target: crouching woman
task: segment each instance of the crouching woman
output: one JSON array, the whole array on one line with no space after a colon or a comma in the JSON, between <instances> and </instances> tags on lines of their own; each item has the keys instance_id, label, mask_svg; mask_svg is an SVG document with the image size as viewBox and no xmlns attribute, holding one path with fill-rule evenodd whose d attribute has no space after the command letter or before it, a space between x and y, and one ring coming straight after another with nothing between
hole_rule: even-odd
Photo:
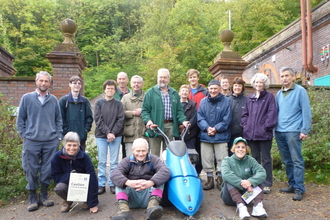
<instances>
[{"instance_id":1,"label":"crouching woman","mask_svg":"<svg viewBox=\"0 0 330 220\"><path fill-rule=\"evenodd\" d=\"M239 138L234 139L233 144L231 150L234 154L230 157L226 157L223 162L221 167L223 180L222 188L220 196L225 204L232 206L237 206L237 211L238 209L240 219L245 219L251 217L248 211L245 203L241 197L246 191L253 192L253 187L260 186L261 191L254 199L254 204L252 214L252 216L257 217L267 217L267 214L264 208L262 203L263 199L262 184L266 177L266 173L264 168L251 156L247 155L250 151L249 147L246 140L241 137L237 137Z\"/></svg>"},{"instance_id":2,"label":"crouching woman","mask_svg":"<svg viewBox=\"0 0 330 220\"><path fill-rule=\"evenodd\" d=\"M90 179L87 198L87 202L83 203L83 209L85 210L89 209L91 213L96 213L98 210L98 181L95 172L94 167L89 156L80 148L80 140L79 135L75 132L69 132L64 136L63 143L64 147L53 156L51 163L51 176L54 180L56 184L55 190L56 194L64 200L61 210L62 213L68 212L73 202L71 201L67 201L68 187L71 172L82 173L90 174Z\"/></svg>"}]
</instances>

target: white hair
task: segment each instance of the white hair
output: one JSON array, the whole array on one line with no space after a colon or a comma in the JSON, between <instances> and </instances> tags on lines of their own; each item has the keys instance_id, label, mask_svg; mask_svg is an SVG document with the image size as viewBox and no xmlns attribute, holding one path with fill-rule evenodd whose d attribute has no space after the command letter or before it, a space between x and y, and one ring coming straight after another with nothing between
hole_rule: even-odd
<instances>
[{"instance_id":1,"label":"white hair","mask_svg":"<svg viewBox=\"0 0 330 220\"><path fill-rule=\"evenodd\" d=\"M266 89L269 88L270 82L269 78L263 73L256 73L252 78L250 82L254 89L255 87L255 82L257 79L261 79L264 83L264 85Z\"/></svg>"},{"instance_id":2,"label":"white hair","mask_svg":"<svg viewBox=\"0 0 330 220\"><path fill-rule=\"evenodd\" d=\"M170 73L168 69L162 68L158 70L157 75L157 79L159 77L160 73L165 72L167 72L168 76L169 77L170 77Z\"/></svg>"},{"instance_id":3,"label":"white hair","mask_svg":"<svg viewBox=\"0 0 330 220\"><path fill-rule=\"evenodd\" d=\"M149 145L147 141L148 140L146 140L142 138L138 138L136 139L135 139L132 145L132 149L133 151L135 147L139 144L140 144L144 145L147 149L148 152L149 148Z\"/></svg>"}]
</instances>

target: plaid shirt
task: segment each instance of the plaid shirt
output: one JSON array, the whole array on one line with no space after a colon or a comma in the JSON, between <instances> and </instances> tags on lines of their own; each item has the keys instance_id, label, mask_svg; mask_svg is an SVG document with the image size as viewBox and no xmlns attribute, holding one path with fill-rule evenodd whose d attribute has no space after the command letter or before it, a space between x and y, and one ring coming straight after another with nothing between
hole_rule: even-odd
<instances>
[{"instance_id":1,"label":"plaid shirt","mask_svg":"<svg viewBox=\"0 0 330 220\"><path fill-rule=\"evenodd\" d=\"M164 108L164 120L172 120L172 108L170 99L169 90L166 91L166 94L163 93L161 89L160 88L161 92L162 100Z\"/></svg>"}]
</instances>

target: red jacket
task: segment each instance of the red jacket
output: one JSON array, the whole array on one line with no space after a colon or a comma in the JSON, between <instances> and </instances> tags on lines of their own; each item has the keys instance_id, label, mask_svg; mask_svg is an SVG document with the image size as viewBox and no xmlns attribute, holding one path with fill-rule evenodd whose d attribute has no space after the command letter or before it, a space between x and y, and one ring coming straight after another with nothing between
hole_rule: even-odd
<instances>
[{"instance_id":1,"label":"red jacket","mask_svg":"<svg viewBox=\"0 0 330 220\"><path fill-rule=\"evenodd\" d=\"M208 95L208 90L203 86L205 85L199 84L197 88L197 92L193 95L191 90L190 88L190 92L188 98L188 99L193 101L196 102L196 110L198 110L200 103L201 100Z\"/></svg>"}]
</instances>

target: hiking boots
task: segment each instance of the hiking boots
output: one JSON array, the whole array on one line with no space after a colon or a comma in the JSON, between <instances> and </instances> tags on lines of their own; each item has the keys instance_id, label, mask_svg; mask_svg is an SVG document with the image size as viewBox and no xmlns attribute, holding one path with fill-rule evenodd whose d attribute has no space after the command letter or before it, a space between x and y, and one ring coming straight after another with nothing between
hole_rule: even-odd
<instances>
[{"instance_id":1,"label":"hiking boots","mask_svg":"<svg viewBox=\"0 0 330 220\"><path fill-rule=\"evenodd\" d=\"M221 192L221 186L223 181L221 176L217 176L216 181L216 186Z\"/></svg>"},{"instance_id":2,"label":"hiking boots","mask_svg":"<svg viewBox=\"0 0 330 220\"><path fill-rule=\"evenodd\" d=\"M128 201L124 200L118 200L117 204L118 212L116 216L111 217L111 220L134 220L130 212L129 206L128 205Z\"/></svg>"},{"instance_id":3,"label":"hiking boots","mask_svg":"<svg viewBox=\"0 0 330 220\"><path fill-rule=\"evenodd\" d=\"M70 208L73 203L74 202L70 201L63 200L62 206L61 209L61 213L64 213L69 212Z\"/></svg>"},{"instance_id":4,"label":"hiking boots","mask_svg":"<svg viewBox=\"0 0 330 220\"><path fill-rule=\"evenodd\" d=\"M49 207L54 205L54 201L49 199L48 197L48 193L47 192L43 192L39 194L39 203L44 206Z\"/></svg>"},{"instance_id":5,"label":"hiking boots","mask_svg":"<svg viewBox=\"0 0 330 220\"><path fill-rule=\"evenodd\" d=\"M303 198L303 194L299 189L295 189L294 192L294 197L293 195L292 200L297 201L301 201Z\"/></svg>"},{"instance_id":6,"label":"hiking boots","mask_svg":"<svg viewBox=\"0 0 330 220\"><path fill-rule=\"evenodd\" d=\"M163 208L159 205L161 201L161 198L157 196L151 196L149 200L149 201L147 209L146 220L155 220L160 219L163 213Z\"/></svg>"},{"instance_id":7,"label":"hiking boots","mask_svg":"<svg viewBox=\"0 0 330 220\"><path fill-rule=\"evenodd\" d=\"M207 181L204 185L203 183L203 190L209 190L214 188L214 178L213 176L209 176L207 177Z\"/></svg>"},{"instance_id":8,"label":"hiking boots","mask_svg":"<svg viewBox=\"0 0 330 220\"><path fill-rule=\"evenodd\" d=\"M100 195L104 193L105 193L105 187L99 186L98 189L98 195Z\"/></svg>"},{"instance_id":9,"label":"hiking boots","mask_svg":"<svg viewBox=\"0 0 330 220\"><path fill-rule=\"evenodd\" d=\"M28 201L29 200L28 210L29 212L32 211L36 211L38 208L38 200L36 195L29 195Z\"/></svg>"},{"instance_id":10,"label":"hiking boots","mask_svg":"<svg viewBox=\"0 0 330 220\"><path fill-rule=\"evenodd\" d=\"M237 203L237 209L235 210L239 212L239 218L242 219L248 219L250 218L250 214L248 212L247 208L243 203L239 203L238 205Z\"/></svg>"},{"instance_id":11,"label":"hiking boots","mask_svg":"<svg viewBox=\"0 0 330 220\"><path fill-rule=\"evenodd\" d=\"M290 186L286 188L282 188L281 187L280 192L287 193L294 193L294 187L290 185L288 185Z\"/></svg>"},{"instance_id":12,"label":"hiking boots","mask_svg":"<svg viewBox=\"0 0 330 220\"><path fill-rule=\"evenodd\" d=\"M256 207L255 205L253 208L252 214L251 215L258 218L267 218L267 214L264 208L263 209L263 205L262 202L259 202Z\"/></svg>"},{"instance_id":13,"label":"hiking boots","mask_svg":"<svg viewBox=\"0 0 330 220\"><path fill-rule=\"evenodd\" d=\"M82 209L84 210L88 210L89 208L86 202L85 201L82 205Z\"/></svg>"}]
</instances>

